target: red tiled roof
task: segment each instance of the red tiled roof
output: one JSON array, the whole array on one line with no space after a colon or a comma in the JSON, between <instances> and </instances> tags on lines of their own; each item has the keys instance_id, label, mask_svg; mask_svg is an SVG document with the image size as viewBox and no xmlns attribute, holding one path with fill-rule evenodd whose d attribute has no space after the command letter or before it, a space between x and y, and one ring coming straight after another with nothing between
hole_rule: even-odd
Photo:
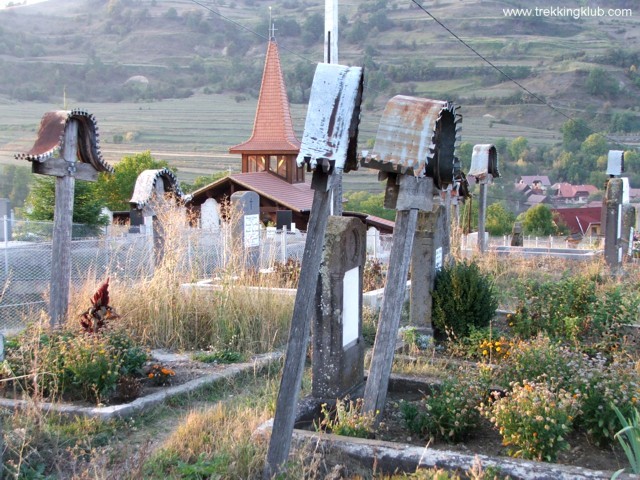
<instances>
[{"instance_id":1,"label":"red tiled roof","mask_svg":"<svg viewBox=\"0 0 640 480\"><path fill-rule=\"evenodd\" d=\"M557 188L557 192L556 196L561 198L572 199L582 194L587 196L598 191L598 188L592 185L573 185L565 182L554 185L553 189Z\"/></svg>"},{"instance_id":2,"label":"red tiled roof","mask_svg":"<svg viewBox=\"0 0 640 480\"><path fill-rule=\"evenodd\" d=\"M300 149L300 141L296 138L293 128L288 100L276 42L273 39L269 41L255 119L253 133L250 139L229 149L230 153L298 153Z\"/></svg>"},{"instance_id":3,"label":"red tiled roof","mask_svg":"<svg viewBox=\"0 0 640 480\"><path fill-rule=\"evenodd\" d=\"M601 218L602 206L596 207L568 208L563 208L551 210L558 215L569 228L572 234L579 233L584 235L587 231L589 224L601 224Z\"/></svg>"},{"instance_id":4,"label":"red tiled roof","mask_svg":"<svg viewBox=\"0 0 640 480\"><path fill-rule=\"evenodd\" d=\"M310 211L313 200L313 192L308 183L291 184L271 173L267 172L255 172L251 173L236 173L226 177L193 192L191 203L199 204L207 198L207 193L221 187L226 183L230 182L238 186L242 189L250 190L255 192L262 197L267 198L295 212L306 212Z\"/></svg>"},{"instance_id":5,"label":"red tiled roof","mask_svg":"<svg viewBox=\"0 0 640 480\"><path fill-rule=\"evenodd\" d=\"M309 183L290 184L284 180L268 172L255 172L253 173L237 173L230 176L232 181L274 201L294 211L302 212L311 210L314 195Z\"/></svg>"}]
</instances>

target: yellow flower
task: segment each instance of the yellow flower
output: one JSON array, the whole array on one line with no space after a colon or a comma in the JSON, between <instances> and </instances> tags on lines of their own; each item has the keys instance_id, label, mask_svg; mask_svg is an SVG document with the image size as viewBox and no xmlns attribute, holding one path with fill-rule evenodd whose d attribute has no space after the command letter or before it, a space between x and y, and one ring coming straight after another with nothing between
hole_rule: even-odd
<instances>
[{"instance_id":1,"label":"yellow flower","mask_svg":"<svg viewBox=\"0 0 640 480\"><path fill-rule=\"evenodd\" d=\"M486 349L482 351L482 355L486 356L488 353L488 352Z\"/></svg>"}]
</instances>

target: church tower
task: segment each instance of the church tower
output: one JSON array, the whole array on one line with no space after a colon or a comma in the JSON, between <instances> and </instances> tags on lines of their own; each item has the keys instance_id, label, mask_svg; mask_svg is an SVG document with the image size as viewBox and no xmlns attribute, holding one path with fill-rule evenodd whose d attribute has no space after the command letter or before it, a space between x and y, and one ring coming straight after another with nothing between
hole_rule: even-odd
<instances>
[{"instance_id":1,"label":"church tower","mask_svg":"<svg viewBox=\"0 0 640 480\"><path fill-rule=\"evenodd\" d=\"M304 168L296 166L296 158L300 148L300 142L295 135L291 118L290 109L276 41L272 31L268 45L261 86L257 107L252 136L245 142L230 148L229 153L238 153L242 155L242 173L249 173L266 171L284 180L290 184L303 183L305 179Z\"/></svg>"}]
</instances>

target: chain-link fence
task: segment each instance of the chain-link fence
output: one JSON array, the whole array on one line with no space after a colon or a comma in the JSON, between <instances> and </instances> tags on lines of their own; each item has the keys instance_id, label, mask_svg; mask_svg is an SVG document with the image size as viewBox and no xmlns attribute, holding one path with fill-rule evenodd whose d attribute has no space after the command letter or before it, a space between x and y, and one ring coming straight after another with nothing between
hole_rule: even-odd
<instances>
[{"instance_id":1,"label":"chain-link fence","mask_svg":"<svg viewBox=\"0 0 640 480\"><path fill-rule=\"evenodd\" d=\"M52 245L50 238L53 224L46 222L12 222L7 229L5 218L5 231L11 231L0 243L0 331L9 331L20 328L30 319L36 319L42 310L47 311L48 307L47 293L50 286L52 255ZM102 280L108 276L121 281L139 281L152 275L156 265L163 253L159 242L150 235L128 233L127 227L114 225L102 230L75 228L78 236L71 241L71 282L74 287L81 287L87 280L94 279ZM177 244L181 250L174 267L177 274L183 273L194 279L211 278L217 268L226 266L237 247L237 239L233 237L230 228L223 226L220 230L210 231L193 228L185 228L178 233L178 241L173 237L171 245L164 246L173 254ZM275 262L284 262L289 258L302 259L306 234L299 232L284 232L268 233L263 231L258 251L260 268L268 268ZM89 234L95 238L82 238L82 233Z\"/></svg>"}]
</instances>

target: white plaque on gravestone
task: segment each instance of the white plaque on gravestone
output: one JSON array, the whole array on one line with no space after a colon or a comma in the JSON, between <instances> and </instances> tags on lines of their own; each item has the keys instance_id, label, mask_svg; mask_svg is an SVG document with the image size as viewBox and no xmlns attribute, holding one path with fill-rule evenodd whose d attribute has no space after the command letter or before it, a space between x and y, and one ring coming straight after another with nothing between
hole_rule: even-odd
<instances>
[{"instance_id":1,"label":"white plaque on gravestone","mask_svg":"<svg viewBox=\"0 0 640 480\"><path fill-rule=\"evenodd\" d=\"M260 227L259 214L255 214L251 215L244 215L244 244L245 248L258 247L260 243Z\"/></svg>"},{"instance_id":2,"label":"white plaque on gravestone","mask_svg":"<svg viewBox=\"0 0 640 480\"><path fill-rule=\"evenodd\" d=\"M442 268L443 258L443 251L442 247L436 249L435 254L435 270L437 271L441 269Z\"/></svg>"},{"instance_id":3,"label":"white plaque on gravestone","mask_svg":"<svg viewBox=\"0 0 640 480\"><path fill-rule=\"evenodd\" d=\"M359 266L345 272L343 283L343 313L342 317L343 329L343 347L345 347L358 339L359 333L359 305L360 279Z\"/></svg>"}]
</instances>

